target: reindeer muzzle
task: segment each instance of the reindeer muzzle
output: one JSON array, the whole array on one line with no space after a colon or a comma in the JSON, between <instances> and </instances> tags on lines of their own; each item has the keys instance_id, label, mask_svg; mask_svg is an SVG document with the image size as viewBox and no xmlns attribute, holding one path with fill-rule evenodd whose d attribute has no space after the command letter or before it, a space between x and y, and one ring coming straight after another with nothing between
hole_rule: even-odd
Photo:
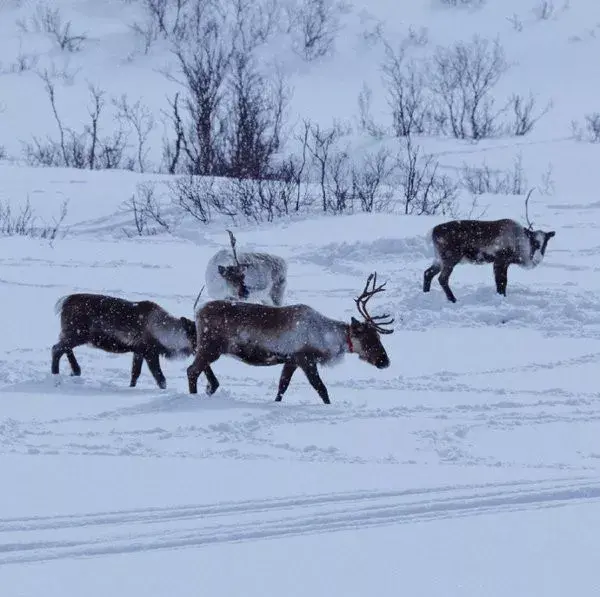
<instances>
[{"instance_id":1,"label":"reindeer muzzle","mask_svg":"<svg viewBox=\"0 0 600 597\"><path fill-rule=\"evenodd\" d=\"M386 355L377 359L376 363L375 361L375 366L379 369L384 369L389 367L390 365L390 361L389 357Z\"/></svg>"}]
</instances>

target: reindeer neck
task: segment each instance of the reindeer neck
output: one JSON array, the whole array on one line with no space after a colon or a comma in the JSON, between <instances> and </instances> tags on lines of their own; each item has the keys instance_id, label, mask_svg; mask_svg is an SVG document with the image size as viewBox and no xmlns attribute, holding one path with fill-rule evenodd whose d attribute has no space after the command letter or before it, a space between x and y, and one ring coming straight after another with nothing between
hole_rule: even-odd
<instances>
[{"instance_id":1,"label":"reindeer neck","mask_svg":"<svg viewBox=\"0 0 600 597\"><path fill-rule=\"evenodd\" d=\"M353 353L355 352L354 347L351 336L351 328L349 324L343 324L344 340L344 344L342 348L343 352Z\"/></svg>"}]
</instances>

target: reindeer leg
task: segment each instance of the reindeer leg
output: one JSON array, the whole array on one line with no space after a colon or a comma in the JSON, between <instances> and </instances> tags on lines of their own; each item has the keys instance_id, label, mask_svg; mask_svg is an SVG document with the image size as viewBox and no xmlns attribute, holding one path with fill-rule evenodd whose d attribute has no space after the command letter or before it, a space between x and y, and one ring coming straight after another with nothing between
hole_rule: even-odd
<instances>
[{"instance_id":1,"label":"reindeer leg","mask_svg":"<svg viewBox=\"0 0 600 597\"><path fill-rule=\"evenodd\" d=\"M289 362L284 364L280 377L277 396L276 395L275 401L278 402L282 400L283 396L287 389L291 380L293 374L299 365Z\"/></svg>"},{"instance_id":2,"label":"reindeer leg","mask_svg":"<svg viewBox=\"0 0 600 597\"><path fill-rule=\"evenodd\" d=\"M81 369L75 356L71 348L66 351L66 355L72 370L71 376L81 376Z\"/></svg>"},{"instance_id":3,"label":"reindeer leg","mask_svg":"<svg viewBox=\"0 0 600 597\"><path fill-rule=\"evenodd\" d=\"M209 395L213 395L218 388L220 384L209 364L204 368L204 372L207 380L206 393Z\"/></svg>"},{"instance_id":4,"label":"reindeer leg","mask_svg":"<svg viewBox=\"0 0 600 597\"><path fill-rule=\"evenodd\" d=\"M507 280L507 273L509 264L501 260L495 261L493 266L494 270L494 274L497 292L499 294L506 296Z\"/></svg>"},{"instance_id":5,"label":"reindeer leg","mask_svg":"<svg viewBox=\"0 0 600 597\"><path fill-rule=\"evenodd\" d=\"M208 365L208 361L204 353L200 350L198 350L193 362L187 369L187 373L189 389L189 394L197 394L197 382L198 378Z\"/></svg>"},{"instance_id":6,"label":"reindeer leg","mask_svg":"<svg viewBox=\"0 0 600 597\"><path fill-rule=\"evenodd\" d=\"M435 276L440 273L441 269L442 269L440 263L435 262L424 272L423 283L423 292L429 292L430 290L432 281Z\"/></svg>"},{"instance_id":7,"label":"reindeer leg","mask_svg":"<svg viewBox=\"0 0 600 597\"><path fill-rule=\"evenodd\" d=\"M325 404L330 404L327 388L326 387L319 375L316 362L312 359L307 359L298 365L304 372L310 384L317 392Z\"/></svg>"},{"instance_id":8,"label":"reindeer leg","mask_svg":"<svg viewBox=\"0 0 600 597\"><path fill-rule=\"evenodd\" d=\"M71 376L81 376L81 370L79 365L72 350L73 347L82 343L75 344L64 339L60 339L52 348L52 353L51 374L59 374L59 362L62 356L66 354L68 360L72 370Z\"/></svg>"},{"instance_id":9,"label":"reindeer leg","mask_svg":"<svg viewBox=\"0 0 600 597\"><path fill-rule=\"evenodd\" d=\"M148 367L156 382L160 389L166 389L166 380L160 366L159 356L158 353L153 352L145 355L144 357L147 363Z\"/></svg>"},{"instance_id":10,"label":"reindeer leg","mask_svg":"<svg viewBox=\"0 0 600 597\"><path fill-rule=\"evenodd\" d=\"M138 379L141 373L144 357L141 353L134 353L133 357L131 373L130 387L135 387Z\"/></svg>"},{"instance_id":11,"label":"reindeer leg","mask_svg":"<svg viewBox=\"0 0 600 597\"><path fill-rule=\"evenodd\" d=\"M444 291L446 296L448 300L454 303L457 301L449 286L449 279L452 272L454 268L455 264L445 263L442 268L438 280L440 285Z\"/></svg>"},{"instance_id":12,"label":"reindeer leg","mask_svg":"<svg viewBox=\"0 0 600 597\"><path fill-rule=\"evenodd\" d=\"M65 347L60 342L52 346L52 353L51 374L59 374L59 362L61 357L66 351Z\"/></svg>"}]
</instances>

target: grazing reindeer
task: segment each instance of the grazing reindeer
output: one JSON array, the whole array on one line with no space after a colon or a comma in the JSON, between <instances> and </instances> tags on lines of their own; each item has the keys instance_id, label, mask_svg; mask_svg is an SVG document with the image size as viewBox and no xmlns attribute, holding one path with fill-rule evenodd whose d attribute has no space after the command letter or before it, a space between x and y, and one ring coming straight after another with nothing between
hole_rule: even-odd
<instances>
[{"instance_id":1,"label":"grazing reindeer","mask_svg":"<svg viewBox=\"0 0 600 597\"><path fill-rule=\"evenodd\" d=\"M378 334L391 334L393 329L381 327L394 322L388 315L370 316L366 308L367 301L374 295L384 290L385 283L376 287L376 273L369 275L363 292L355 301L363 323L352 317L349 323L328 318L306 305L300 304L278 307L242 302L232 302L220 300L207 302L196 312L196 327L198 342L198 349L194 360L187 370L190 394L197 394L197 379L203 371L207 378L206 392L210 395L216 391L220 384L209 365L223 355L230 355L250 365L265 366L283 364L276 401L281 401L296 369L300 368L325 404L330 404L328 392L318 373L317 365L333 364L341 359L345 353L356 353L359 358L380 369L389 367L390 361Z\"/></svg>"},{"instance_id":2,"label":"grazing reindeer","mask_svg":"<svg viewBox=\"0 0 600 597\"><path fill-rule=\"evenodd\" d=\"M454 267L461 262L478 264L493 263L494 274L497 292L506 297L508 265L515 264L530 270L540 264L544 257L548 242L555 235L555 231L534 230L527 213L527 203L531 194L530 190L525 201L528 229L510 219L502 219L490 221L466 220L454 220L435 226L431 233L435 256L433 263L424 273L423 292L429 292L433 278L439 273L439 282L449 301L456 303L456 299L449 286L449 279Z\"/></svg>"},{"instance_id":3,"label":"grazing reindeer","mask_svg":"<svg viewBox=\"0 0 600 597\"><path fill-rule=\"evenodd\" d=\"M62 298L56 303L55 312L61 316L61 330L58 343L52 347L51 374L59 374L59 359L66 354L74 376L80 376L81 370L73 352L74 347L87 344L111 353L122 353L133 352L130 387L136 386L144 359L160 389L166 389L166 381L159 362L159 355L170 359L190 356L196 350L196 331L194 322L184 317L175 318L153 301L131 302L117 297L95 294L72 294Z\"/></svg>"},{"instance_id":4,"label":"grazing reindeer","mask_svg":"<svg viewBox=\"0 0 600 597\"><path fill-rule=\"evenodd\" d=\"M236 253L236 240L232 232L228 230L232 251L232 255L225 249L218 251L208 262L205 276L207 289L210 296L216 299L239 300L253 299L259 294L268 295L271 304L277 306L282 305L287 278L287 264L282 258L268 253L248 252ZM263 304L270 304L263 297Z\"/></svg>"}]
</instances>

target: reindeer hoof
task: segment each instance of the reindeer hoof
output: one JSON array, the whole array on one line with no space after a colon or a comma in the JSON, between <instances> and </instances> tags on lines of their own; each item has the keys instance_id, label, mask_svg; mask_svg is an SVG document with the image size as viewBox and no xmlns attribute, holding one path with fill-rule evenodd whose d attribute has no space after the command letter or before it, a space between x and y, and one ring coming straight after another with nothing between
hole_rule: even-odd
<instances>
[{"instance_id":1,"label":"reindeer hoof","mask_svg":"<svg viewBox=\"0 0 600 597\"><path fill-rule=\"evenodd\" d=\"M219 386L219 384L213 386L209 384L207 384L205 390L207 395L212 395L215 393Z\"/></svg>"}]
</instances>

